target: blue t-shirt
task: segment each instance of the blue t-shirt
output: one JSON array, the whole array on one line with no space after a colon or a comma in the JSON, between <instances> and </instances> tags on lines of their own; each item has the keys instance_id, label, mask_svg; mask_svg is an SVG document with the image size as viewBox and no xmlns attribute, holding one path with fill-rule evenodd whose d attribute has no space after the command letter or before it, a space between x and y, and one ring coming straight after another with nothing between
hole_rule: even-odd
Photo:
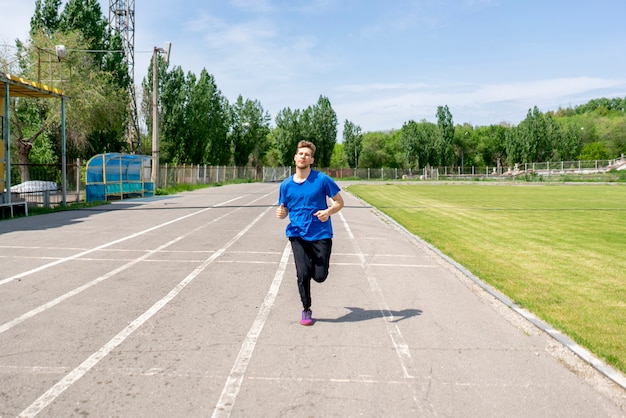
<instances>
[{"instance_id":1,"label":"blue t-shirt","mask_svg":"<svg viewBox=\"0 0 626 418\"><path fill-rule=\"evenodd\" d=\"M339 193L340 189L333 179L327 175L312 169L305 182L299 183L295 182L292 175L281 183L278 204L283 204L287 208L290 222L286 229L286 237L300 237L305 240L310 241L332 238L333 234L331 219L323 222L313 215L319 210L324 210L328 208L327 197L333 197Z\"/></svg>"}]
</instances>

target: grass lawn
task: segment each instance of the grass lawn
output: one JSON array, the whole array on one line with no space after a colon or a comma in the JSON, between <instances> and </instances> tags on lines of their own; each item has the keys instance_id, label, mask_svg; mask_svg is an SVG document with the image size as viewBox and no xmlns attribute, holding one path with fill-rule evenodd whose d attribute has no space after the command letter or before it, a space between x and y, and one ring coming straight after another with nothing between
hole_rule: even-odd
<instances>
[{"instance_id":1,"label":"grass lawn","mask_svg":"<svg viewBox=\"0 0 626 418\"><path fill-rule=\"evenodd\" d=\"M525 185L408 183L386 184L352 184L348 190L391 217L413 233L434 246L517 303L563 332L622 372L626 372L626 186L577 184Z\"/></svg>"}]
</instances>

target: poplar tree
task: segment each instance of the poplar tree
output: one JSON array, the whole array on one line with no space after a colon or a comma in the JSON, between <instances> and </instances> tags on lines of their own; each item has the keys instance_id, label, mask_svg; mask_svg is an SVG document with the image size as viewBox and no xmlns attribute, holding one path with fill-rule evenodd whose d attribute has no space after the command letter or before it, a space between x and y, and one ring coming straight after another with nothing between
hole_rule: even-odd
<instances>
[{"instance_id":1,"label":"poplar tree","mask_svg":"<svg viewBox=\"0 0 626 418\"><path fill-rule=\"evenodd\" d=\"M273 136L275 141L275 146L277 151L279 164L285 166L291 166L294 162L294 156L297 150L297 144L302 138L300 123L300 116L302 112L299 109L293 110L288 107L279 111L275 119L276 126L273 132Z\"/></svg>"},{"instance_id":2,"label":"poplar tree","mask_svg":"<svg viewBox=\"0 0 626 418\"><path fill-rule=\"evenodd\" d=\"M313 118L312 118L314 137L313 141L317 148L315 156L316 165L319 167L329 167L333 151L337 136L337 117L328 97L320 96L316 105L313 109Z\"/></svg>"},{"instance_id":3,"label":"poplar tree","mask_svg":"<svg viewBox=\"0 0 626 418\"><path fill-rule=\"evenodd\" d=\"M361 154L363 137L361 127L346 119L344 123L343 136L343 153L350 167L358 168L359 155Z\"/></svg>"},{"instance_id":4,"label":"poplar tree","mask_svg":"<svg viewBox=\"0 0 626 418\"><path fill-rule=\"evenodd\" d=\"M438 161L435 162L445 166L450 165L452 160L455 129L452 115L447 105L443 106L438 106L437 111L437 123L440 133L438 140L435 144L436 152Z\"/></svg>"},{"instance_id":5,"label":"poplar tree","mask_svg":"<svg viewBox=\"0 0 626 418\"><path fill-rule=\"evenodd\" d=\"M242 96L239 95L236 102L232 107L232 127L230 135L232 145L233 163L237 166L246 166L250 161L255 167L259 162L267 152L269 146L267 137L269 132L270 115L263 108L260 102L248 99L244 101Z\"/></svg>"}]
</instances>

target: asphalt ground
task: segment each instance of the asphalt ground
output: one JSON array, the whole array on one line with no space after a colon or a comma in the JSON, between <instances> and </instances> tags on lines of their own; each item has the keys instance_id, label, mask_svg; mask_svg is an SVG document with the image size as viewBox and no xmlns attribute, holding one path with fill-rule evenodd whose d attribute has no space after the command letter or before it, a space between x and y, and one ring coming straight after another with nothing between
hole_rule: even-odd
<instances>
[{"instance_id":1,"label":"asphalt ground","mask_svg":"<svg viewBox=\"0 0 626 418\"><path fill-rule=\"evenodd\" d=\"M626 390L573 353L563 342L540 329L531 316L513 308L454 263L344 191L345 208L332 218L335 233L329 280L322 284L312 283L314 326L299 326L301 308L290 249L284 231L287 221L274 217L279 185L255 183L209 188L180 195L120 201L101 207L0 221L0 416L185 417L384 417L626 417Z\"/></svg>"}]
</instances>

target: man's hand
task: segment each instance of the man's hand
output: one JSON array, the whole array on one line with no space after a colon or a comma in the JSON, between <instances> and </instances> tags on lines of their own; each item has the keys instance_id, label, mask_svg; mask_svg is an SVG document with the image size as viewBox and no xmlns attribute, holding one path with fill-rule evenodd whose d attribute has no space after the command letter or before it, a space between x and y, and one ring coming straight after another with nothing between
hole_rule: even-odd
<instances>
[{"instance_id":1,"label":"man's hand","mask_svg":"<svg viewBox=\"0 0 626 418\"><path fill-rule=\"evenodd\" d=\"M342 197L340 193L338 193L332 197L333 203L330 207L324 210L319 210L313 214L322 222L327 222L331 215L336 213L340 211L344 206L344 202Z\"/></svg>"},{"instance_id":2,"label":"man's hand","mask_svg":"<svg viewBox=\"0 0 626 418\"><path fill-rule=\"evenodd\" d=\"M278 208L277 206L275 213L276 213L276 217L280 219L284 219L287 215L288 213L287 208L283 205L285 204L281 204Z\"/></svg>"},{"instance_id":3,"label":"man's hand","mask_svg":"<svg viewBox=\"0 0 626 418\"><path fill-rule=\"evenodd\" d=\"M314 213L315 218L316 217L322 222L326 222L329 218L330 217L329 212L328 210L320 210Z\"/></svg>"}]
</instances>

